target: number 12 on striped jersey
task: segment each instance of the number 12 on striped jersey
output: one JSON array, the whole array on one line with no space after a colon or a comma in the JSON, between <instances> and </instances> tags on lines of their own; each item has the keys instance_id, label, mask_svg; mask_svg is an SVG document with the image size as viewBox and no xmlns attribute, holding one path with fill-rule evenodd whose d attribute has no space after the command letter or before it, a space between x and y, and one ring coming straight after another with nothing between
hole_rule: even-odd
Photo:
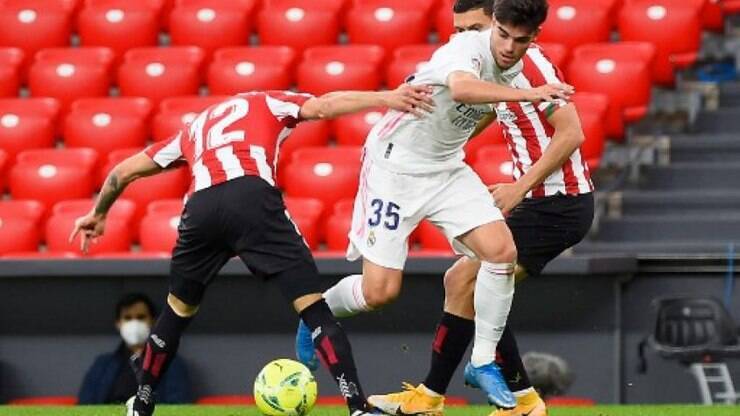
<instances>
[{"instance_id":1,"label":"number 12 on striped jersey","mask_svg":"<svg viewBox=\"0 0 740 416\"><path fill-rule=\"evenodd\" d=\"M190 134L195 142L195 159L199 158L203 151L205 145L205 150L209 150L221 147L233 142L246 140L244 130L224 131L249 113L249 103L245 98L235 97L213 107L210 111L200 113L196 119L194 119L190 126ZM218 121L205 131L206 121L221 118Z\"/></svg>"},{"instance_id":2,"label":"number 12 on striped jersey","mask_svg":"<svg viewBox=\"0 0 740 416\"><path fill-rule=\"evenodd\" d=\"M388 201L387 204L381 199L373 199L371 202L371 206L373 210L373 213L371 217L368 221L368 223L371 227L375 227L381 224L384 216L386 221L383 221L383 225L390 230L395 230L398 228L400 221L400 213L399 215L400 206L393 202ZM385 213L383 211L385 206Z\"/></svg>"}]
</instances>

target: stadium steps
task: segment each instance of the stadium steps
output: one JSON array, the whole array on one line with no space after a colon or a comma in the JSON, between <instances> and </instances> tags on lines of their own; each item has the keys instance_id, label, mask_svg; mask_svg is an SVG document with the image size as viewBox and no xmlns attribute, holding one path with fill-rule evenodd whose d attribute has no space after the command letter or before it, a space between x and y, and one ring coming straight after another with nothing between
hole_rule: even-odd
<instances>
[{"instance_id":1,"label":"stadium steps","mask_svg":"<svg viewBox=\"0 0 740 416\"><path fill-rule=\"evenodd\" d=\"M738 209L740 205L740 189L733 190L681 189L683 190L657 191L627 190L613 193L608 197L607 214L608 218L618 218L626 216L647 215L659 215L668 213L681 214L697 214L702 213L707 214L715 211L726 212Z\"/></svg>"},{"instance_id":2,"label":"stadium steps","mask_svg":"<svg viewBox=\"0 0 740 416\"><path fill-rule=\"evenodd\" d=\"M593 239L599 241L632 241L637 242L658 241L689 241L693 239L704 241L725 242L740 239L740 212L736 209L730 211L715 211L708 214L701 213L691 214L665 214L626 216L619 219L602 219L599 225L598 233Z\"/></svg>"},{"instance_id":3,"label":"stadium steps","mask_svg":"<svg viewBox=\"0 0 740 416\"><path fill-rule=\"evenodd\" d=\"M740 161L740 135L724 133L725 134L705 135L675 135L670 137L670 159L671 163L687 162L725 162L731 160Z\"/></svg>"},{"instance_id":4,"label":"stadium steps","mask_svg":"<svg viewBox=\"0 0 740 416\"><path fill-rule=\"evenodd\" d=\"M581 243L574 249L580 254L628 254L635 255L639 257L652 257L684 255L723 255L727 252L730 241L724 242L688 240L675 241L607 242L590 240ZM740 247L740 236L733 241L735 247Z\"/></svg>"},{"instance_id":5,"label":"stadium steps","mask_svg":"<svg viewBox=\"0 0 740 416\"><path fill-rule=\"evenodd\" d=\"M722 107L740 107L740 82L728 82L720 84L720 103Z\"/></svg>"},{"instance_id":6,"label":"stadium steps","mask_svg":"<svg viewBox=\"0 0 740 416\"><path fill-rule=\"evenodd\" d=\"M692 130L696 132L707 133L726 133L740 130L740 117L738 117L738 109L735 107L725 107L723 103L723 106L715 111L707 112L701 112L698 116Z\"/></svg>"},{"instance_id":7,"label":"stadium steps","mask_svg":"<svg viewBox=\"0 0 740 416\"><path fill-rule=\"evenodd\" d=\"M736 161L710 162L681 162L673 163L667 166L650 166L644 167L637 187L640 189L661 190L720 189L736 190L740 187L739 183L740 177L740 160Z\"/></svg>"}]
</instances>

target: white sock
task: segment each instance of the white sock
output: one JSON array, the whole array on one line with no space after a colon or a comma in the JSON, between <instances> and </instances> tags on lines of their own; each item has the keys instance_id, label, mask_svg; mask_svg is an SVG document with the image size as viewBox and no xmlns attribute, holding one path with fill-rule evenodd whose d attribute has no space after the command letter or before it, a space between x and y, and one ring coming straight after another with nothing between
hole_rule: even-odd
<instances>
[{"instance_id":1,"label":"white sock","mask_svg":"<svg viewBox=\"0 0 740 416\"><path fill-rule=\"evenodd\" d=\"M340 318L352 316L362 312L370 311L370 309L366 302L362 288L362 275L351 275L344 278L324 293L323 296L334 316Z\"/></svg>"},{"instance_id":2,"label":"white sock","mask_svg":"<svg viewBox=\"0 0 740 416\"><path fill-rule=\"evenodd\" d=\"M474 297L475 313L475 337L471 361L474 366L478 367L492 363L495 359L495 350L504 330L513 299L515 283L514 276L514 264L506 263L496 263L482 262L477 277Z\"/></svg>"}]
</instances>

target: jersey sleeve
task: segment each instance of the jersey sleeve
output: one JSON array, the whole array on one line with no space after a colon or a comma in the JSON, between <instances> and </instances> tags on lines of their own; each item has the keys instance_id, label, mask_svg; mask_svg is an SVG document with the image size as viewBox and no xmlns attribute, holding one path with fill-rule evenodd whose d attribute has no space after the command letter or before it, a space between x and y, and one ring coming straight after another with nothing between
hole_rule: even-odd
<instances>
[{"instance_id":1,"label":"jersey sleeve","mask_svg":"<svg viewBox=\"0 0 740 416\"><path fill-rule=\"evenodd\" d=\"M544 52L539 46L532 46L525 55L524 64L524 74L529 81L533 89L547 84L558 83L564 83L564 78L562 73L558 67L554 65ZM567 100L559 99L554 102L543 102L537 105L538 111L547 115L551 114L554 110L563 107L569 103Z\"/></svg>"},{"instance_id":2,"label":"jersey sleeve","mask_svg":"<svg viewBox=\"0 0 740 416\"><path fill-rule=\"evenodd\" d=\"M165 168L183 157L181 141L183 133L181 130L173 137L153 144L146 149L145 152L156 164L163 168Z\"/></svg>"},{"instance_id":3,"label":"jersey sleeve","mask_svg":"<svg viewBox=\"0 0 740 416\"><path fill-rule=\"evenodd\" d=\"M310 99L315 97L310 94L288 92L286 91L268 91L265 96L266 101L271 113L287 128L293 128L302 120L300 117L300 108Z\"/></svg>"},{"instance_id":4,"label":"jersey sleeve","mask_svg":"<svg viewBox=\"0 0 740 416\"><path fill-rule=\"evenodd\" d=\"M481 51L480 43L476 36L476 32L456 34L451 40L436 51L427 65L433 72L433 78L441 84L447 84L447 80L450 74L460 71L470 73L476 77L481 79L482 68L484 57Z\"/></svg>"}]
</instances>

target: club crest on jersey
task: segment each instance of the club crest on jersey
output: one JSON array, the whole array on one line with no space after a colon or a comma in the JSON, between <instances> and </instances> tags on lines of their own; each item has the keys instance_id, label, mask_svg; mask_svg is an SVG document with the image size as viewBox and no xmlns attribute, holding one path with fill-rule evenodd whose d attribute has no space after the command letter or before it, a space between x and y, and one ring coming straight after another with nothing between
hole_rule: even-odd
<instances>
[{"instance_id":1,"label":"club crest on jersey","mask_svg":"<svg viewBox=\"0 0 740 416\"><path fill-rule=\"evenodd\" d=\"M374 231L370 231L367 239L367 243L368 247L373 247L376 242L376 237Z\"/></svg>"},{"instance_id":2,"label":"club crest on jersey","mask_svg":"<svg viewBox=\"0 0 740 416\"><path fill-rule=\"evenodd\" d=\"M477 71L481 71L482 66L482 62L480 58L476 57L473 57L471 61L474 67Z\"/></svg>"}]
</instances>

